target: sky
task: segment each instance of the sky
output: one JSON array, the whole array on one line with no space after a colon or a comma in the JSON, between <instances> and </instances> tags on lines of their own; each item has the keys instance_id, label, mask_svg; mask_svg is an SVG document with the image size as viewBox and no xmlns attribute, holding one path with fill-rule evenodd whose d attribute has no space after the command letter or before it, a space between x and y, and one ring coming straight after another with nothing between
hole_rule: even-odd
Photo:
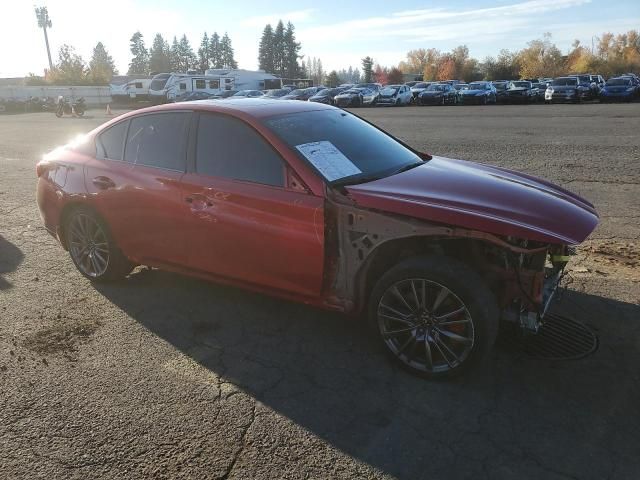
<instances>
[{"instance_id":1,"label":"sky","mask_svg":"<svg viewBox=\"0 0 640 480\"><path fill-rule=\"evenodd\" d=\"M129 39L136 30L141 30L149 47L156 32L170 40L185 33L196 51L204 32L229 32L240 68L256 69L259 38L266 23L275 24L280 19L293 22L305 58L315 57L321 59L325 70L360 66L360 59L368 55L381 65L392 66L404 59L407 51L417 48L435 48L446 51L462 44L467 45L472 56L480 59L506 48L512 50L523 48L527 42L550 32L554 41L563 52L567 52L575 38L590 46L592 38L606 31L617 33L640 28L640 0L618 0L611 2L599 0L437 0L428 2L409 0L349 2L337 0L282 2L270 2L249 0L220 2L213 0L87 0L12 0L10 9L3 9L3 24L0 30L0 77L23 76L29 73L42 74L47 62L42 29L38 29L33 7L47 5L53 23L49 36L54 62L61 44L71 44L88 63L95 43L103 41L121 73L126 73L130 59Z\"/></svg>"}]
</instances>

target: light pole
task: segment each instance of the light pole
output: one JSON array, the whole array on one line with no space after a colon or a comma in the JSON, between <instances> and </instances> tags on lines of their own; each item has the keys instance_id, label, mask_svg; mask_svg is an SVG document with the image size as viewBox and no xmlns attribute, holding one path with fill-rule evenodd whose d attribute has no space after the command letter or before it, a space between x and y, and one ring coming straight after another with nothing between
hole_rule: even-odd
<instances>
[{"instance_id":1,"label":"light pole","mask_svg":"<svg viewBox=\"0 0 640 480\"><path fill-rule=\"evenodd\" d=\"M52 23L49 17L47 7L36 7L35 11L38 22L38 26L43 29L47 52L50 71L53 70L53 67L50 50L47 32L47 28L52 28Z\"/></svg>"}]
</instances>

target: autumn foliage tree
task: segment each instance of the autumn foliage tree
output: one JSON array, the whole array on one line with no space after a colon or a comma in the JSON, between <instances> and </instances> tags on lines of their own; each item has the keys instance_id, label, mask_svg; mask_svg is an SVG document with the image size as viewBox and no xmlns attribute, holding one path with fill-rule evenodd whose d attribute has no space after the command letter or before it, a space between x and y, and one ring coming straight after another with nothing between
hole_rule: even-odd
<instances>
[{"instance_id":1,"label":"autumn foliage tree","mask_svg":"<svg viewBox=\"0 0 640 480\"><path fill-rule=\"evenodd\" d=\"M374 82L379 83L383 85L385 85L389 83L388 78L388 73L387 69L378 64L377 63L374 69L373 76Z\"/></svg>"},{"instance_id":2,"label":"autumn foliage tree","mask_svg":"<svg viewBox=\"0 0 640 480\"><path fill-rule=\"evenodd\" d=\"M399 68L395 67L393 67L388 71L387 76L387 82L390 84L400 84L404 83L404 76L402 72Z\"/></svg>"}]
</instances>

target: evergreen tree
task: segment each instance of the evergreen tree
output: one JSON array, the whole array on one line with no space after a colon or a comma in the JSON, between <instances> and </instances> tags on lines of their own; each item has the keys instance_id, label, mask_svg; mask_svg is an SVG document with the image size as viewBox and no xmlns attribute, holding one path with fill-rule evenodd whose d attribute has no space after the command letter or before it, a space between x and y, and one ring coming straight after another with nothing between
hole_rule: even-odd
<instances>
[{"instance_id":1,"label":"evergreen tree","mask_svg":"<svg viewBox=\"0 0 640 480\"><path fill-rule=\"evenodd\" d=\"M285 73L285 61L284 54L285 50L284 45L284 23L280 20L277 25L273 37L273 62L274 66L273 73L282 78L286 78Z\"/></svg>"},{"instance_id":2,"label":"evergreen tree","mask_svg":"<svg viewBox=\"0 0 640 480\"><path fill-rule=\"evenodd\" d=\"M210 58L209 53L210 53L209 48L209 39L207 33L205 32L202 39L200 47L198 51L198 66L200 70L204 73L209 67Z\"/></svg>"},{"instance_id":3,"label":"evergreen tree","mask_svg":"<svg viewBox=\"0 0 640 480\"><path fill-rule=\"evenodd\" d=\"M295 40L295 29L292 23L288 22L286 29L284 32L283 47L283 51L284 69L286 78L297 78L299 75L299 66L298 61L300 58L299 52L301 48L301 44ZM322 77L322 72L320 69L320 74Z\"/></svg>"},{"instance_id":4,"label":"evergreen tree","mask_svg":"<svg viewBox=\"0 0 640 480\"><path fill-rule=\"evenodd\" d=\"M113 60L106 50L102 42L98 42L94 48L93 51L92 57L89 64L89 77L93 83L107 85L113 75L117 73Z\"/></svg>"},{"instance_id":5,"label":"evergreen tree","mask_svg":"<svg viewBox=\"0 0 640 480\"><path fill-rule=\"evenodd\" d=\"M307 66L308 72L308 77L313 80L314 85L322 85L324 78L324 72L321 60L314 57L309 60Z\"/></svg>"},{"instance_id":6,"label":"evergreen tree","mask_svg":"<svg viewBox=\"0 0 640 480\"><path fill-rule=\"evenodd\" d=\"M373 80L373 68L374 62L371 57L367 56L361 60L363 71L363 83L371 83Z\"/></svg>"},{"instance_id":7,"label":"evergreen tree","mask_svg":"<svg viewBox=\"0 0 640 480\"><path fill-rule=\"evenodd\" d=\"M178 41L175 35L173 39L172 45L169 51L169 55L170 71L173 72L179 72L181 67L180 60L180 49Z\"/></svg>"},{"instance_id":8,"label":"evergreen tree","mask_svg":"<svg viewBox=\"0 0 640 480\"><path fill-rule=\"evenodd\" d=\"M211 67L216 69L223 68L223 64L221 56L221 51L220 38L216 31L214 32L210 39L209 46L209 56Z\"/></svg>"},{"instance_id":9,"label":"evergreen tree","mask_svg":"<svg viewBox=\"0 0 640 480\"><path fill-rule=\"evenodd\" d=\"M145 46L143 35L138 31L133 34L130 40L130 50L133 57L129 66L128 74L147 74L149 70L149 59L148 52Z\"/></svg>"},{"instance_id":10,"label":"evergreen tree","mask_svg":"<svg viewBox=\"0 0 640 480\"><path fill-rule=\"evenodd\" d=\"M180 69L181 72L185 72L188 70L193 69L197 67L197 58L185 34L184 33L179 42L178 47L178 53Z\"/></svg>"},{"instance_id":11,"label":"evergreen tree","mask_svg":"<svg viewBox=\"0 0 640 480\"><path fill-rule=\"evenodd\" d=\"M237 69L238 65L234 57L234 51L231 42L231 40L226 32L225 33L220 42L220 55L223 68Z\"/></svg>"},{"instance_id":12,"label":"evergreen tree","mask_svg":"<svg viewBox=\"0 0 640 480\"><path fill-rule=\"evenodd\" d=\"M306 79L310 77L307 66L304 60L302 60L300 70L300 77Z\"/></svg>"},{"instance_id":13,"label":"evergreen tree","mask_svg":"<svg viewBox=\"0 0 640 480\"><path fill-rule=\"evenodd\" d=\"M326 83L328 87L333 88L338 86L342 83L340 78L337 73L335 69L329 73L329 74L326 79Z\"/></svg>"},{"instance_id":14,"label":"evergreen tree","mask_svg":"<svg viewBox=\"0 0 640 480\"><path fill-rule=\"evenodd\" d=\"M259 68L269 73L274 73L274 51L273 49L274 33L273 29L270 24L267 24L264 29L260 42L259 47L258 59L259 63Z\"/></svg>"},{"instance_id":15,"label":"evergreen tree","mask_svg":"<svg viewBox=\"0 0 640 480\"><path fill-rule=\"evenodd\" d=\"M171 72L172 68L170 56L170 49L168 44L164 39L161 34L157 33L155 37L150 51L149 64L149 69L151 72L166 73Z\"/></svg>"}]
</instances>

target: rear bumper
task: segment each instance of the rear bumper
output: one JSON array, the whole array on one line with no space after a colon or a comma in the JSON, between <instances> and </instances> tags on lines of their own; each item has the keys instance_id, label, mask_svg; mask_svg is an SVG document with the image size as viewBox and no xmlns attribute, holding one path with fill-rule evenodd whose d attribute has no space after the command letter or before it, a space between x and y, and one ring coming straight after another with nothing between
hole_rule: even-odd
<instances>
[{"instance_id":1,"label":"rear bumper","mask_svg":"<svg viewBox=\"0 0 640 480\"><path fill-rule=\"evenodd\" d=\"M430 96L426 97L422 96L424 97L418 97L417 102L420 105L437 105L442 103L442 101L443 97L432 97Z\"/></svg>"},{"instance_id":2,"label":"rear bumper","mask_svg":"<svg viewBox=\"0 0 640 480\"><path fill-rule=\"evenodd\" d=\"M335 102L335 106L344 108L346 107L350 107L359 106L359 100L354 98L355 99L343 100L336 100Z\"/></svg>"},{"instance_id":3,"label":"rear bumper","mask_svg":"<svg viewBox=\"0 0 640 480\"><path fill-rule=\"evenodd\" d=\"M488 103L488 100L486 96L474 96L470 95L468 96L461 96L460 101L460 103L469 105L476 104L476 105L483 104L486 100Z\"/></svg>"}]
</instances>

